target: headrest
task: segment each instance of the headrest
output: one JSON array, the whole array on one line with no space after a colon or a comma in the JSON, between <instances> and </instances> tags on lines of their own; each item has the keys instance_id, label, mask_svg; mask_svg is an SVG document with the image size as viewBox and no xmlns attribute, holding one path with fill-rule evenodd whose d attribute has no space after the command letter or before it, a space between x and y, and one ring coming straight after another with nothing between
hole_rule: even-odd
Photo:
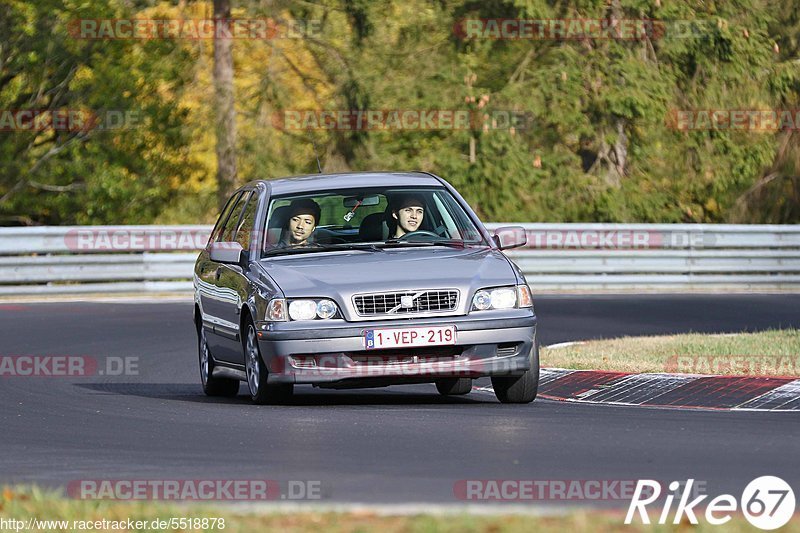
<instances>
[{"instance_id":1,"label":"headrest","mask_svg":"<svg viewBox=\"0 0 800 533\"><path fill-rule=\"evenodd\" d=\"M389 229L386 223L386 212L380 212L368 215L363 219L359 227L359 240L366 242L386 240L389 234Z\"/></svg>"}]
</instances>

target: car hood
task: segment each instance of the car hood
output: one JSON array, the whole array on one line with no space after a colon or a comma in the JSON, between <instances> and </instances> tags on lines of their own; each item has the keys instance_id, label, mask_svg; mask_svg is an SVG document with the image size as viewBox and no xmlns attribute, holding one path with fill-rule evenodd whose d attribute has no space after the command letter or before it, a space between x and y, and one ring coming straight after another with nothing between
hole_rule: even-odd
<instances>
[{"instance_id":1,"label":"car hood","mask_svg":"<svg viewBox=\"0 0 800 533\"><path fill-rule=\"evenodd\" d=\"M356 319L351 306L353 294L410 290L456 288L461 292L459 311L465 315L467 311L466 301L480 288L516 284L516 276L508 260L501 252L488 248L474 248L456 249L440 247L388 248L381 251L347 251L289 255L263 259L259 264L289 298L308 297L327 297L337 301L347 318Z\"/></svg>"}]
</instances>

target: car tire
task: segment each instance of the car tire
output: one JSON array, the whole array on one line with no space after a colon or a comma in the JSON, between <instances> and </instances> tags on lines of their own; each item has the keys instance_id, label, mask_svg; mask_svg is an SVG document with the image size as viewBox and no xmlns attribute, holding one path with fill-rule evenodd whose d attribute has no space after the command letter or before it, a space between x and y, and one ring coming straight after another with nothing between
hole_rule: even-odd
<instances>
[{"instance_id":1,"label":"car tire","mask_svg":"<svg viewBox=\"0 0 800 533\"><path fill-rule=\"evenodd\" d=\"M501 403L520 404L531 403L536 397L538 389L539 377L539 348L538 337L536 337L531 352L531 367L520 376L502 377L492 377L491 380L494 391L497 398Z\"/></svg>"},{"instance_id":2,"label":"car tire","mask_svg":"<svg viewBox=\"0 0 800 533\"><path fill-rule=\"evenodd\" d=\"M465 395L472 391L472 378L446 378L435 381L436 387L439 393L445 396Z\"/></svg>"},{"instance_id":3,"label":"car tire","mask_svg":"<svg viewBox=\"0 0 800 533\"><path fill-rule=\"evenodd\" d=\"M245 327L245 335L243 341L243 345L248 389L253 403L260 405L283 403L291 399L293 392L293 384L267 384L268 371L261 355L255 328L252 321L247 320Z\"/></svg>"},{"instance_id":4,"label":"car tire","mask_svg":"<svg viewBox=\"0 0 800 533\"><path fill-rule=\"evenodd\" d=\"M217 397L234 397L238 395L240 381L232 379L213 377L214 361L208 345L204 329L200 323L197 327L198 341L198 353L201 382L204 393L208 396Z\"/></svg>"}]
</instances>

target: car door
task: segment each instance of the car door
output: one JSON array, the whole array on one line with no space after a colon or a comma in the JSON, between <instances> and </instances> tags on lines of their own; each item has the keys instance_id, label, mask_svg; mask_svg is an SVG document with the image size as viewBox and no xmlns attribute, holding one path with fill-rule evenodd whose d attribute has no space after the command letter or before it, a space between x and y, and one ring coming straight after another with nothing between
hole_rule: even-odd
<instances>
[{"instance_id":1,"label":"car door","mask_svg":"<svg viewBox=\"0 0 800 533\"><path fill-rule=\"evenodd\" d=\"M204 323L207 331L207 340L212 353L216 359L227 361L235 359L231 351L229 338L238 338L238 323L232 322L226 319L227 302L236 299L235 291L227 287L227 278L223 278L226 265L211 260L206 249L205 258L199 268L199 279L198 284L203 314ZM246 199L249 197L250 191L236 192L221 218L222 223L210 240L209 246L213 243L225 242L237 227L242 215Z\"/></svg>"},{"instance_id":2,"label":"car door","mask_svg":"<svg viewBox=\"0 0 800 533\"><path fill-rule=\"evenodd\" d=\"M201 250L195 268L195 284L197 295L202 312L203 324L207 331L207 337L213 334L213 326L219 310L215 310L216 304L215 296L216 292L215 282L218 269L220 265L210 259L210 246L217 241L241 195L241 191L236 191L229 199L222 211L215 225L205 249Z\"/></svg>"},{"instance_id":3,"label":"car door","mask_svg":"<svg viewBox=\"0 0 800 533\"><path fill-rule=\"evenodd\" d=\"M217 278L218 298L216 303L218 310L218 323L215 327L217 350L214 355L224 361L243 365L244 361L240 329L242 304L248 300L248 283L246 268L238 264L221 264ZM241 213L235 224L227 224L220 236L220 242L238 242L249 259L251 244L250 240L253 232L259 201L259 194L256 190L245 192L240 201L242 205ZM232 214L230 221L235 220Z\"/></svg>"}]
</instances>

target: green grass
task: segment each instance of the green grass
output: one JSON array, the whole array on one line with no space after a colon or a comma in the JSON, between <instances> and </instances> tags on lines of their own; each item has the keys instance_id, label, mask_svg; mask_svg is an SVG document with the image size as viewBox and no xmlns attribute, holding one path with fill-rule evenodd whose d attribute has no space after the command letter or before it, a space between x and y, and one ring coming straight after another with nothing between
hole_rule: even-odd
<instances>
[{"instance_id":1,"label":"green grass","mask_svg":"<svg viewBox=\"0 0 800 533\"><path fill-rule=\"evenodd\" d=\"M704 374L778 376L800 376L800 330L787 329L729 335L690 334L646 337L625 337L616 339L592 341L554 349L541 349L541 366L574 369L590 369L629 372L668 372Z\"/></svg>"},{"instance_id":2,"label":"green grass","mask_svg":"<svg viewBox=\"0 0 800 533\"><path fill-rule=\"evenodd\" d=\"M172 504L161 502L126 502L64 499L56 493L32 488L4 488L0 500L0 518L26 520L35 517L41 520L97 521L112 521L146 521L149 525L141 531L204 531L200 529L149 528L153 520L168 520L172 518L212 517L225 519L225 528L215 530L230 533L264 531L330 533L379 531L383 533L456 533L469 532L509 533L581 531L603 532L610 531L640 532L659 531L728 532L755 531L742 517L736 517L722 529L704 523L704 518L700 517L700 525L648 526L636 523L629 526L624 525L624 512L591 511L585 510L557 516L543 516L528 514L506 515L489 515L461 514L383 516L370 512L258 512L233 505L191 504ZM791 533L800 533L800 521L795 520L780 530ZM39 529L39 531L78 531L71 526L67 529ZM657 519L657 511L653 511L650 519Z\"/></svg>"}]
</instances>

